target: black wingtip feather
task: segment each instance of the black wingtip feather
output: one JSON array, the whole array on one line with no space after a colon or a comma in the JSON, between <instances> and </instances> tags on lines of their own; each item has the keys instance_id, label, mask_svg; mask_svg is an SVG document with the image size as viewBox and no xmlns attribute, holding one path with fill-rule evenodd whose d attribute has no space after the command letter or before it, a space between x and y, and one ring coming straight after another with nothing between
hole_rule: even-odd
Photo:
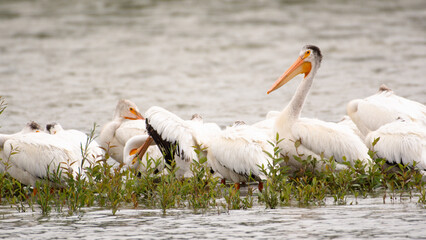
<instances>
[{"instance_id":1,"label":"black wingtip feather","mask_svg":"<svg viewBox=\"0 0 426 240\"><path fill-rule=\"evenodd\" d=\"M154 141L162 152L166 161L167 164L171 165L173 161L174 151L172 150L173 148L173 143L172 143L161 138L161 136L153 127L149 122L149 118L146 118L146 129L148 133L153 139Z\"/></svg>"}]
</instances>

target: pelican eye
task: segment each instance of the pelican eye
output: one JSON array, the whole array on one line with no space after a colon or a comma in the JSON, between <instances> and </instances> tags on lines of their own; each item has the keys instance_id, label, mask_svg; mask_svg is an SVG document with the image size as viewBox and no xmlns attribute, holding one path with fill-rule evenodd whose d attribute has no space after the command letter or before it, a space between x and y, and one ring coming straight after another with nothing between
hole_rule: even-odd
<instances>
[{"instance_id":1,"label":"pelican eye","mask_svg":"<svg viewBox=\"0 0 426 240\"><path fill-rule=\"evenodd\" d=\"M134 108L131 107L129 110L132 112L134 111Z\"/></svg>"},{"instance_id":2,"label":"pelican eye","mask_svg":"<svg viewBox=\"0 0 426 240\"><path fill-rule=\"evenodd\" d=\"M311 51L309 50L307 50L304 55L303 58L303 59L308 57L311 53Z\"/></svg>"}]
</instances>

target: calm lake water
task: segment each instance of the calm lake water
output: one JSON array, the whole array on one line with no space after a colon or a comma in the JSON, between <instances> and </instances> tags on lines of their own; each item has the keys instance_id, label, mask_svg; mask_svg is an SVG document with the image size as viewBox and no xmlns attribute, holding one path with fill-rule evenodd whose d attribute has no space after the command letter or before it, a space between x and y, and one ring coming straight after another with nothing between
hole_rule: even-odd
<instances>
[{"instance_id":1,"label":"calm lake water","mask_svg":"<svg viewBox=\"0 0 426 240\"><path fill-rule=\"evenodd\" d=\"M386 84L398 94L426 104L426 4L424 0L354 1L291 1L208 1L186 0L180 1L84 0L68 1L46 0L34 1L0 0L0 95L5 98L9 108L0 116L1 133L18 132L30 119L45 124L54 120L66 127L88 132L95 123L101 126L111 119L117 100L127 98L138 104L142 112L154 105L161 106L187 119L194 113L200 113L206 120L225 126L238 119L251 123L264 119L266 111L282 109L292 96L301 78L296 78L284 87L269 95L265 92L297 57L302 46L309 43L321 47L324 56L323 61L301 115L336 122L345 114L346 105L351 99L366 97L375 93L381 84ZM165 218L157 211L135 210L121 210L113 217L110 210L89 209L82 216L41 218L38 213L20 213L8 206L0 207L0 237L11 238L102 238L106 236L125 239L132 237L169 238L283 238L381 238L385 239L424 238L425 210L414 202L383 204L381 198L360 199L358 205L334 206L331 200L325 208L296 208L292 207L269 210L258 207L244 211L232 211L228 214L196 214L182 210L173 210Z\"/></svg>"}]
</instances>

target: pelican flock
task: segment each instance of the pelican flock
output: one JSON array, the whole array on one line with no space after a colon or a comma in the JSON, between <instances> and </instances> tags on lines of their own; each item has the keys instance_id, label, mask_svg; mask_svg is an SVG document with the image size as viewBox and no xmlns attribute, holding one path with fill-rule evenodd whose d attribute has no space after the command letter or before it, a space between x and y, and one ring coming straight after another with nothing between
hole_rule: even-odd
<instances>
[{"instance_id":1,"label":"pelican flock","mask_svg":"<svg viewBox=\"0 0 426 240\"><path fill-rule=\"evenodd\" d=\"M84 175L85 169L96 164L109 156L118 163L126 168L134 169L138 172L145 172L149 164L148 159L154 159L155 171L167 174L166 169L172 166L176 168L176 177L192 177L191 164L205 158L208 169L222 179L223 183L230 181L239 188L240 183L252 180L259 182L259 190L262 190L262 182L266 180L270 168L275 166L271 154L275 154L275 145L279 146L279 155L286 160L279 163L290 169L290 173L298 171L302 166L298 159L314 158L318 160L315 170L320 171L324 170L329 159L333 160L337 170L343 170L358 160L369 166L373 163L368 150L374 151L374 158L384 158L390 164L402 164L415 167L426 172L426 108L423 104L398 96L390 89L383 85L376 94L362 99L354 99L347 104L344 118L337 123L302 117L302 110L323 57L320 49L312 45L305 45L294 62L266 93L271 94L299 75L304 74L290 102L286 103L282 111L269 111L264 120L251 124L246 124L240 120L224 128L214 123L205 122L200 115L194 114L192 119L186 120L159 106L151 107L142 115L137 105L126 99L119 100L111 121L104 124L96 141L79 130L65 129L58 123L49 123L44 131L36 122L28 123L20 132L12 134L0 134L0 172L7 172L23 184L34 185L37 181L51 178L53 174Z\"/></svg>"}]
</instances>

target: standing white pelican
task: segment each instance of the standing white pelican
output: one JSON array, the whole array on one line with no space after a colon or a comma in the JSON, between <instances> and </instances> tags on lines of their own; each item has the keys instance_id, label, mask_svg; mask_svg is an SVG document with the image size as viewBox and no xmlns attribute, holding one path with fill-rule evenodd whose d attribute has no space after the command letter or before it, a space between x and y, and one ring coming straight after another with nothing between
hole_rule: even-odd
<instances>
[{"instance_id":1,"label":"standing white pelican","mask_svg":"<svg viewBox=\"0 0 426 240\"><path fill-rule=\"evenodd\" d=\"M62 139L65 143L63 144L68 144L75 153L77 155L81 156L82 159L84 159L83 166L87 167L95 165L98 161L102 159L105 154L105 152L100 146L94 139L90 139L86 134L80 131L73 129L69 129L65 130L59 123L54 122L46 125L46 129L49 133L58 137Z\"/></svg>"},{"instance_id":2,"label":"standing white pelican","mask_svg":"<svg viewBox=\"0 0 426 240\"><path fill-rule=\"evenodd\" d=\"M267 141L271 141L269 134L260 128L238 123L226 128L225 130L221 130L218 125L211 123L203 123L200 118L190 121L185 121L173 114L159 107L152 107L146 112L147 120L147 131L157 144L165 153L166 161L170 161L173 157L178 160L182 160L190 163L193 159L198 160L198 156L194 151L194 147L201 151L207 158L208 165L216 172L223 176L224 179L230 180L236 183L238 188L240 182L246 182L251 177L259 182L267 177L260 170L259 166L263 165L268 170L269 160L264 151L273 152L273 146ZM261 190L261 183L259 187Z\"/></svg>"},{"instance_id":3,"label":"standing white pelican","mask_svg":"<svg viewBox=\"0 0 426 240\"><path fill-rule=\"evenodd\" d=\"M147 158L152 158L153 160L151 168L155 167L156 161L160 161L156 169L156 172L162 171L164 168L164 161L163 154L157 146L149 146L143 156L138 156L138 148L142 146L150 136L146 134L144 135L137 135L132 137L127 141L123 150L123 162L127 167L131 169L135 169L141 172L146 172L148 165Z\"/></svg>"},{"instance_id":4,"label":"standing white pelican","mask_svg":"<svg viewBox=\"0 0 426 240\"><path fill-rule=\"evenodd\" d=\"M368 154L368 149L359 137L346 127L334 123L321 121L316 119L300 118L300 114L316 73L321 63L322 57L319 47L308 45L303 47L298 58L294 63L273 85L267 93L268 94L277 89L299 74L304 74L304 77L291 100L276 119L275 124L275 130L283 140L277 145L282 149L280 154L289 156L290 161L290 165L295 164L297 169L301 165L292 157L301 155L305 158L310 155L317 159L321 159L321 155L327 158L333 157L337 162L341 162L344 157L351 163L358 159L364 161L369 161L371 160ZM295 142L299 143L296 149ZM319 171L324 166L319 166ZM339 168L344 166L338 166Z\"/></svg>"},{"instance_id":5,"label":"standing white pelican","mask_svg":"<svg viewBox=\"0 0 426 240\"><path fill-rule=\"evenodd\" d=\"M69 173L74 177L79 173L84 173L81 164L82 159L81 155L76 154L72 147L60 137L44 132L30 132L32 133L21 134L9 139L4 142L2 158L7 160L10 168L7 170L10 175L25 185L35 185L37 180L44 179L50 179L54 173L56 173L64 177L69 176L65 173Z\"/></svg>"},{"instance_id":6,"label":"standing white pelican","mask_svg":"<svg viewBox=\"0 0 426 240\"><path fill-rule=\"evenodd\" d=\"M426 126L426 106L422 104L399 96L393 93L393 91L384 85L382 85L377 93L364 99L356 99L349 102L347 106L347 113L351 118L363 135L366 136L370 131L374 131L386 124L395 121L399 118L403 118L407 121L411 121Z\"/></svg>"},{"instance_id":7,"label":"standing white pelican","mask_svg":"<svg viewBox=\"0 0 426 240\"><path fill-rule=\"evenodd\" d=\"M113 120L104 125L100 133L99 138L99 142L102 147L107 151L112 158L118 162L123 163L123 149L126 142L133 136L142 134L146 134L145 123L144 119L141 114L137 106L132 102L128 100L123 99L118 102L114 115Z\"/></svg>"}]
</instances>

